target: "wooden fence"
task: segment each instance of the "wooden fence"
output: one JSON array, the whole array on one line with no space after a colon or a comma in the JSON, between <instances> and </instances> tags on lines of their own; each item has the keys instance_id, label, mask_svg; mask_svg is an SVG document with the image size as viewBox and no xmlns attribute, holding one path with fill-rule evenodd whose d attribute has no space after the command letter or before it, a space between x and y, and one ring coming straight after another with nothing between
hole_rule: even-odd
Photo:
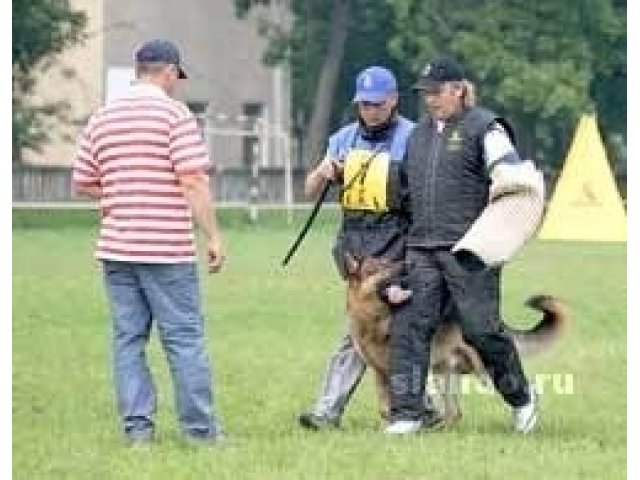
<instances>
[{"instance_id":1,"label":"wooden fence","mask_svg":"<svg viewBox=\"0 0 640 480\"><path fill-rule=\"evenodd\" d=\"M67 167L53 167L22 165L15 165L12 172L12 194L13 202L75 202L83 200L73 196L71 185L71 170ZM214 176L214 193L217 202L234 203L250 202L252 181L249 169L238 169L219 170ZM253 200L258 203L277 204L282 204L286 203L285 173L283 168L270 167L261 169L257 181L257 195ZM307 172L302 168L297 168L292 170L293 202L301 202L305 201L303 193L304 177ZM552 192L556 176L554 171L545 171L546 189L548 195ZM622 174L616 176L617 185L622 197L626 200L626 175Z\"/></svg>"}]
</instances>

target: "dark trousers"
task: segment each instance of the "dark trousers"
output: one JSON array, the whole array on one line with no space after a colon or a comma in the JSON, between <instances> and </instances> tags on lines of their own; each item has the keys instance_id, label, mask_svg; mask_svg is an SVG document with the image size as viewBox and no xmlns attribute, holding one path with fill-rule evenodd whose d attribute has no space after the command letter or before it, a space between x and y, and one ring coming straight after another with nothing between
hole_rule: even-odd
<instances>
[{"instance_id":1,"label":"dark trousers","mask_svg":"<svg viewBox=\"0 0 640 480\"><path fill-rule=\"evenodd\" d=\"M453 301L465 340L477 350L496 388L510 406L521 406L529 402L528 385L513 340L505 333L500 317L500 268L478 268L471 262L462 261L454 256L448 249L410 249L407 256L409 267L408 285L413 292L412 297L395 311L390 333L390 411L392 420L421 419L424 415L424 404L423 395L429 364L429 354L431 338L442 317L443 304L449 297Z\"/></svg>"}]
</instances>

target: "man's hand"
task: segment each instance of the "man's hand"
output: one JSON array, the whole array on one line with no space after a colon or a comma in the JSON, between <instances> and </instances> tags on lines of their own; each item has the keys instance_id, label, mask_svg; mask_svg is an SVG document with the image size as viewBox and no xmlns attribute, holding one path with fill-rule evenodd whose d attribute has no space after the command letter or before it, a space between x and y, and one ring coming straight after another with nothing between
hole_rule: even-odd
<instances>
[{"instance_id":1,"label":"man's hand","mask_svg":"<svg viewBox=\"0 0 640 480\"><path fill-rule=\"evenodd\" d=\"M208 263L208 269L209 273L216 273L220 271L225 260L224 249L222 243L219 238L210 239L207 245Z\"/></svg>"},{"instance_id":2,"label":"man's hand","mask_svg":"<svg viewBox=\"0 0 640 480\"><path fill-rule=\"evenodd\" d=\"M209 186L209 176L205 173L202 172L194 174L185 174L178 177L186 200L193 214L198 225L208 239L207 247L208 267L209 273L216 273L221 269L225 259L224 251L213 204L211 197L211 192Z\"/></svg>"},{"instance_id":3,"label":"man's hand","mask_svg":"<svg viewBox=\"0 0 640 480\"><path fill-rule=\"evenodd\" d=\"M328 180L334 181L338 179L342 172L342 166L338 161L331 157L326 157L320 164L317 170L319 174L323 177Z\"/></svg>"},{"instance_id":4,"label":"man's hand","mask_svg":"<svg viewBox=\"0 0 640 480\"><path fill-rule=\"evenodd\" d=\"M342 174L342 165L337 160L332 157L327 156L308 174L305 180L305 196L311 196L317 194L325 183L327 181L338 181Z\"/></svg>"},{"instance_id":5,"label":"man's hand","mask_svg":"<svg viewBox=\"0 0 640 480\"><path fill-rule=\"evenodd\" d=\"M397 285L391 285L384 290L385 297L388 303L393 305L397 305L401 304L405 302L410 298L412 294L411 290L404 289Z\"/></svg>"},{"instance_id":6,"label":"man's hand","mask_svg":"<svg viewBox=\"0 0 640 480\"><path fill-rule=\"evenodd\" d=\"M74 182L73 189L77 196L78 195L83 197L87 197L94 200L100 200L102 196L102 187L99 185L86 185L75 183Z\"/></svg>"}]
</instances>

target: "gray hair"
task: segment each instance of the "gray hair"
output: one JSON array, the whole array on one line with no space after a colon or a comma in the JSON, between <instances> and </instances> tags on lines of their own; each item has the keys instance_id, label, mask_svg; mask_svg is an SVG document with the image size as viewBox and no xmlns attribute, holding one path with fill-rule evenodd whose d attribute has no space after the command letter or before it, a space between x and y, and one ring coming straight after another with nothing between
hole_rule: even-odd
<instances>
[{"instance_id":1,"label":"gray hair","mask_svg":"<svg viewBox=\"0 0 640 480\"><path fill-rule=\"evenodd\" d=\"M160 62L137 62L135 68L136 79L142 76L150 75L154 75L159 73L167 67L170 63Z\"/></svg>"},{"instance_id":2,"label":"gray hair","mask_svg":"<svg viewBox=\"0 0 640 480\"><path fill-rule=\"evenodd\" d=\"M468 80L465 79L460 82L463 90L463 94L462 97L464 106L468 108L476 106L476 99L475 86Z\"/></svg>"}]
</instances>

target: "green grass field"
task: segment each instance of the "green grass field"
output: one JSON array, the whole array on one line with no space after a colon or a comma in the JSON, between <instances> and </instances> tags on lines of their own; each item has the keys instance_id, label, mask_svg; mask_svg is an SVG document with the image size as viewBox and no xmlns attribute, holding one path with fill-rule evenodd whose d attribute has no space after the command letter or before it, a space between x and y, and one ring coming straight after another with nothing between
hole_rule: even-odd
<instances>
[{"instance_id":1,"label":"green grass field","mask_svg":"<svg viewBox=\"0 0 640 480\"><path fill-rule=\"evenodd\" d=\"M222 215L228 254L227 270L216 276L202 276L209 346L215 373L217 408L229 437L227 444L216 448L195 448L181 444L174 416L172 388L165 359L155 335L149 351L159 393L158 444L149 449L129 449L121 443L110 379L110 327L98 264L92 258L94 227L91 213L14 212L13 249L13 479L50 479L232 479L236 480L367 479L621 479L626 477L626 245L616 244L533 242L505 270L503 286L503 314L513 325L530 325L536 317L521 304L529 294L547 292L564 298L571 308L574 323L567 337L553 354L525 361L527 373L573 375L573 395L544 390L540 428L532 436L522 437L510 432L510 412L496 395L469 394L462 398L463 420L449 431L399 439L383 436L375 408L373 383L367 375L347 411L340 432L308 433L297 427L296 415L314 401L327 358L343 331L344 293L329 256L334 228L332 214L323 217L286 270L279 264L306 213L299 212L292 227L274 214L257 226L248 226L236 212Z\"/></svg>"}]
</instances>

